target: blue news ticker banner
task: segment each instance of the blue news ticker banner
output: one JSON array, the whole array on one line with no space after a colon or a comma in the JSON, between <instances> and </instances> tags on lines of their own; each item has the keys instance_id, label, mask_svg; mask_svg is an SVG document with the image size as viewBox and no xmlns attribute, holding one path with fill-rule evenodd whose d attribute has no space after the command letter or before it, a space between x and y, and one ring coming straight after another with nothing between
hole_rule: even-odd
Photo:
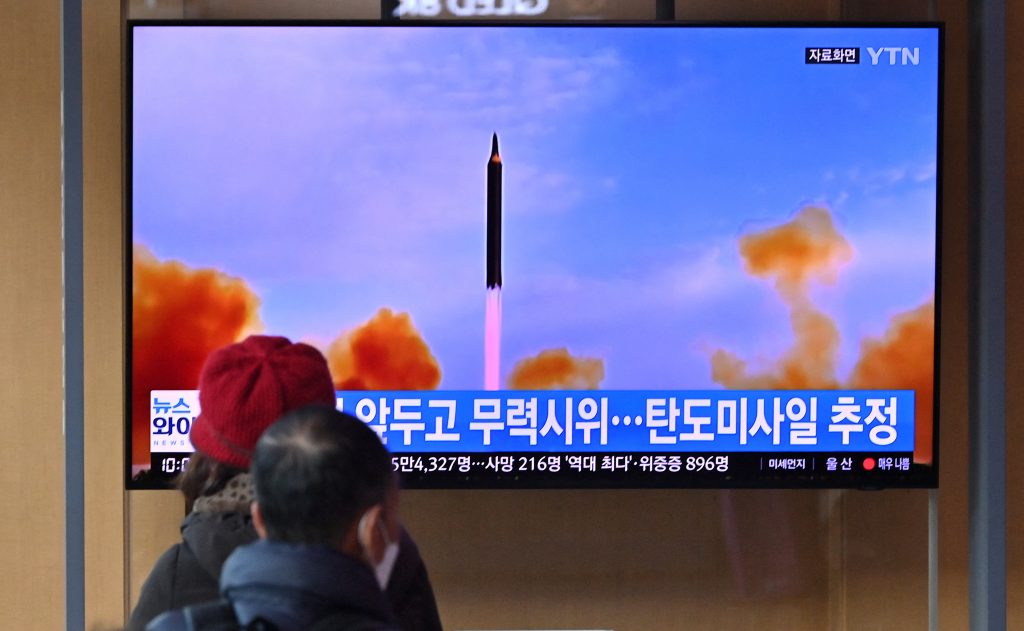
<instances>
[{"instance_id":1,"label":"blue news ticker banner","mask_svg":"<svg viewBox=\"0 0 1024 631\"><path fill-rule=\"evenodd\" d=\"M716 391L338 391L338 408L360 418L376 431L392 453L565 452L912 452L914 447L914 392L904 390Z\"/></svg>"},{"instance_id":2,"label":"blue news ticker banner","mask_svg":"<svg viewBox=\"0 0 1024 631\"><path fill-rule=\"evenodd\" d=\"M337 391L337 407L362 419L378 433L392 453L595 452L787 452L913 452L914 442L914 391L715 391ZM151 453L191 453L190 426L200 412L197 390L151 391Z\"/></svg>"}]
</instances>

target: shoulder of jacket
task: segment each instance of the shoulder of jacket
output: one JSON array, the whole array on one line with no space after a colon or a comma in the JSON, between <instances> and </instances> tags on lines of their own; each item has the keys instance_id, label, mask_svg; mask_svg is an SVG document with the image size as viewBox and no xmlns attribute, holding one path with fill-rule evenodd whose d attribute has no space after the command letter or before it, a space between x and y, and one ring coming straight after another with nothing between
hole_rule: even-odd
<instances>
[{"instance_id":1,"label":"shoulder of jacket","mask_svg":"<svg viewBox=\"0 0 1024 631\"><path fill-rule=\"evenodd\" d=\"M188 628L184 613L180 610L171 610L163 613L156 617L145 627L145 631L182 631Z\"/></svg>"}]
</instances>

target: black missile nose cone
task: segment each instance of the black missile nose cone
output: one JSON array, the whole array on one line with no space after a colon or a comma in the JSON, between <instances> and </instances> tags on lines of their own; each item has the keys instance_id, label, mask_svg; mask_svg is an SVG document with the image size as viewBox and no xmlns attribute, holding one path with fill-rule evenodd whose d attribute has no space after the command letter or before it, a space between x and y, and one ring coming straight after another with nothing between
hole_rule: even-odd
<instances>
[{"instance_id":1,"label":"black missile nose cone","mask_svg":"<svg viewBox=\"0 0 1024 631\"><path fill-rule=\"evenodd\" d=\"M492 136L492 150L491 157L499 155L498 142L496 131Z\"/></svg>"}]
</instances>

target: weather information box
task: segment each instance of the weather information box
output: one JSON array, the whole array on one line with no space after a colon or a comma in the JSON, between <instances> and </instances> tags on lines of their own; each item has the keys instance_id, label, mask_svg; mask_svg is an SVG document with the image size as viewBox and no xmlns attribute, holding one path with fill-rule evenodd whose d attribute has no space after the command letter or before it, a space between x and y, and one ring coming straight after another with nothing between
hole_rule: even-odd
<instances>
[{"instance_id":1,"label":"weather information box","mask_svg":"<svg viewBox=\"0 0 1024 631\"><path fill-rule=\"evenodd\" d=\"M379 435L392 454L394 467L408 487L450 486L454 483L545 487L576 486L582 478L613 481L624 473L677 486L768 476L776 482L813 480L855 475L867 485L871 475L909 472L914 442L914 393L906 390L708 391L338 391L337 408L360 418ZM152 391L150 433L152 468L165 473L180 472L193 448L187 434L200 410L197 391Z\"/></svg>"}]
</instances>

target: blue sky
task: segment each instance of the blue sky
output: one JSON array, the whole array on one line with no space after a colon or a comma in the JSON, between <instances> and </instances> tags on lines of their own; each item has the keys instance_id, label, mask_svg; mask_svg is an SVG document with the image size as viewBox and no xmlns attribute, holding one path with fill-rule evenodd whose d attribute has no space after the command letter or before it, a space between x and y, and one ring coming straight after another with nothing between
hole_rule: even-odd
<instances>
[{"instance_id":1,"label":"blue sky","mask_svg":"<svg viewBox=\"0 0 1024 631\"><path fill-rule=\"evenodd\" d=\"M937 35L932 31L896 29L391 28L138 27L134 33L133 138L133 239L158 255L242 277L261 295L261 317L268 331L323 343L366 320L382 305L410 313L442 365L444 388L476 388L481 381L484 298L485 166L492 131L498 131L504 163L504 368L542 348L568 346L573 353L604 358L607 388L710 387L709 351L722 346L745 357L769 359L783 351L790 341L787 311L767 282L744 275L735 245L739 234L784 222L806 203L827 205L856 253L834 286L814 288L815 302L837 319L843 338L840 375L853 363L861 336L881 333L892 314L920 305L934 290ZM864 49L860 66L804 65L804 46L921 47L919 66L872 66Z\"/></svg>"}]
</instances>

